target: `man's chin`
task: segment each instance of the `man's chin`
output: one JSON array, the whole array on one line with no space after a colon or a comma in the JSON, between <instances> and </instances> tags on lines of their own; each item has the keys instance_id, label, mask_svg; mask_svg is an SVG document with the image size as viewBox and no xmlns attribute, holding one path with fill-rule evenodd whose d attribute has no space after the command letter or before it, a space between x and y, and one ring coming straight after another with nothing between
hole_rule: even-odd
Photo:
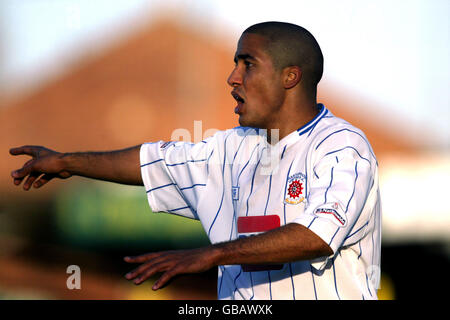
<instances>
[{"instance_id":1,"label":"man's chin","mask_svg":"<svg viewBox=\"0 0 450 320\"><path fill-rule=\"evenodd\" d=\"M239 117L238 121L240 125L240 126L245 127L254 127L254 124L245 117L245 115L239 115Z\"/></svg>"},{"instance_id":2,"label":"man's chin","mask_svg":"<svg viewBox=\"0 0 450 320\"><path fill-rule=\"evenodd\" d=\"M261 128L262 128L261 124L256 121L251 121L253 120L249 119L243 115L240 115L238 120L241 127Z\"/></svg>"}]
</instances>

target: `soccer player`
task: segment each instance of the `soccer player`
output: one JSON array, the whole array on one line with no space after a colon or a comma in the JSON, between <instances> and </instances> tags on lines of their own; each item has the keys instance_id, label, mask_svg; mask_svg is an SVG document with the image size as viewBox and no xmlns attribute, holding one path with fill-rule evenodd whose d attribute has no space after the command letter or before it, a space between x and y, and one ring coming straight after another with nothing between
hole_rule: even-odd
<instances>
[{"instance_id":1,"label":"soccer player","mask_svg":"<svg viewBox=\"0 0 450 320\"><path fill-rule=\"evenodd\" d=\"M237 104L234 111L239 117L240 127L220 132L197 144L181 142L153 142L111 152L59 153L39 146L26 146L10 149L12 155L26 154L33 157L22 168L11 172L16 186L25 180L23 188L40 187L55 177L66 178L75 175L133 185L144 185L150 207L156 212L166 212L200 220L211 242L209 246L197 249L156 252L124 258L126 262L141 264L124 277L139 284L158 273L162 273L153 286L154 291L162 288L174 275L202 272L218 266L218 282L217 293L219 299L376 299L380 269L381 215L377 161L370 145L363 132L342 119L336 117L323 105L316 102L317 86L323 73L323 56L317 41L306 29L290 23L267 22L254 25L245 30L239 40L234 58L235 66L227 80Z\"/></svg>"}]
</instances>

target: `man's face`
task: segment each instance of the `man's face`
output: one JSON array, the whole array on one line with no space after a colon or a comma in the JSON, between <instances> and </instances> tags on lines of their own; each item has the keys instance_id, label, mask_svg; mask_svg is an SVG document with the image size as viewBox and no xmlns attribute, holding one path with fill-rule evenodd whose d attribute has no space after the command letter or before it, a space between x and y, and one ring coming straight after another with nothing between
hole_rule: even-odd
<instances>
[{"instance_id":1,"label":"man's face","mask_svg":"<svg viewBox=\"0 0 450 320\"><path fill-rule=\"evenodd\" d=\"M285 91L282 85L281 76L281 72L274 69L271 57L265 52L264 47L265 40L262 36L255 34L245 33L240 38L235 56L235 66L227 81L229 85L233 87L232 96L237 100L237 105L234 112L239 115L239 122L241 126L269 129L277 127L276 121L277 117L277 113L283 103Z\"/></svg>"}]
</instances>

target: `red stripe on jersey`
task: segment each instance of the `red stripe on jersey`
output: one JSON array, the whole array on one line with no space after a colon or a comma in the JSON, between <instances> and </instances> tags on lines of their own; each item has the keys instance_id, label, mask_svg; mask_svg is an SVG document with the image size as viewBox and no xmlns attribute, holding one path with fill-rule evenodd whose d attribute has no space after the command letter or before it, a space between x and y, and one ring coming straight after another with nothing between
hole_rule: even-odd
<instances>
[{"instance_id":1,"label":"red stripe on jersey","mask_svg":"<svg viewBox=\"0 0 450 320\"><path fill-rule=\"evenodd\" d=\"M280 227L280 219L278 215L268 215L264 216L256 216L238 217L238 232L240 233L261 232L266 231Z\"/></svg>"},{"instance_id":2,"label":"red stripe on jersey","mask_svg":"<svg viewBox=\"0 0 450 320\"><path fill-rule=\"evenodd\" d=\"M274 229L280 226L280 219L278 215L267 215L265 216L255 216L239 217L237 223L238 224L237 228L239 234L247 233L262 232ZM283 264L277 264L269 265L265 264L257 265L249 265L243 264L242 268L244 272L257 271L279 270L283 268Z\"/></svg>"}]
</instances>

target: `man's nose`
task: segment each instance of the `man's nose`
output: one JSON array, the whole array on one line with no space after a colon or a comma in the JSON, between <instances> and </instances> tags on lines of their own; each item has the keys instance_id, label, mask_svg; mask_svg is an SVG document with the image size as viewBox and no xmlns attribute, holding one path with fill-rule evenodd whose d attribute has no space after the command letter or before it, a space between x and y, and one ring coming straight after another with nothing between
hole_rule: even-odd
<instances>
[{"instance_id":1,"label":"man's nose","mask_svg":"<svg viewBox=\"0 0 450 320\"><path fill-rule=\"evenodd\" d=\"M235 67L229 76L227 80L227 83L232 87L234 87L242 84L242 77L237 67Z\"/></svg>"}]
</instances>

